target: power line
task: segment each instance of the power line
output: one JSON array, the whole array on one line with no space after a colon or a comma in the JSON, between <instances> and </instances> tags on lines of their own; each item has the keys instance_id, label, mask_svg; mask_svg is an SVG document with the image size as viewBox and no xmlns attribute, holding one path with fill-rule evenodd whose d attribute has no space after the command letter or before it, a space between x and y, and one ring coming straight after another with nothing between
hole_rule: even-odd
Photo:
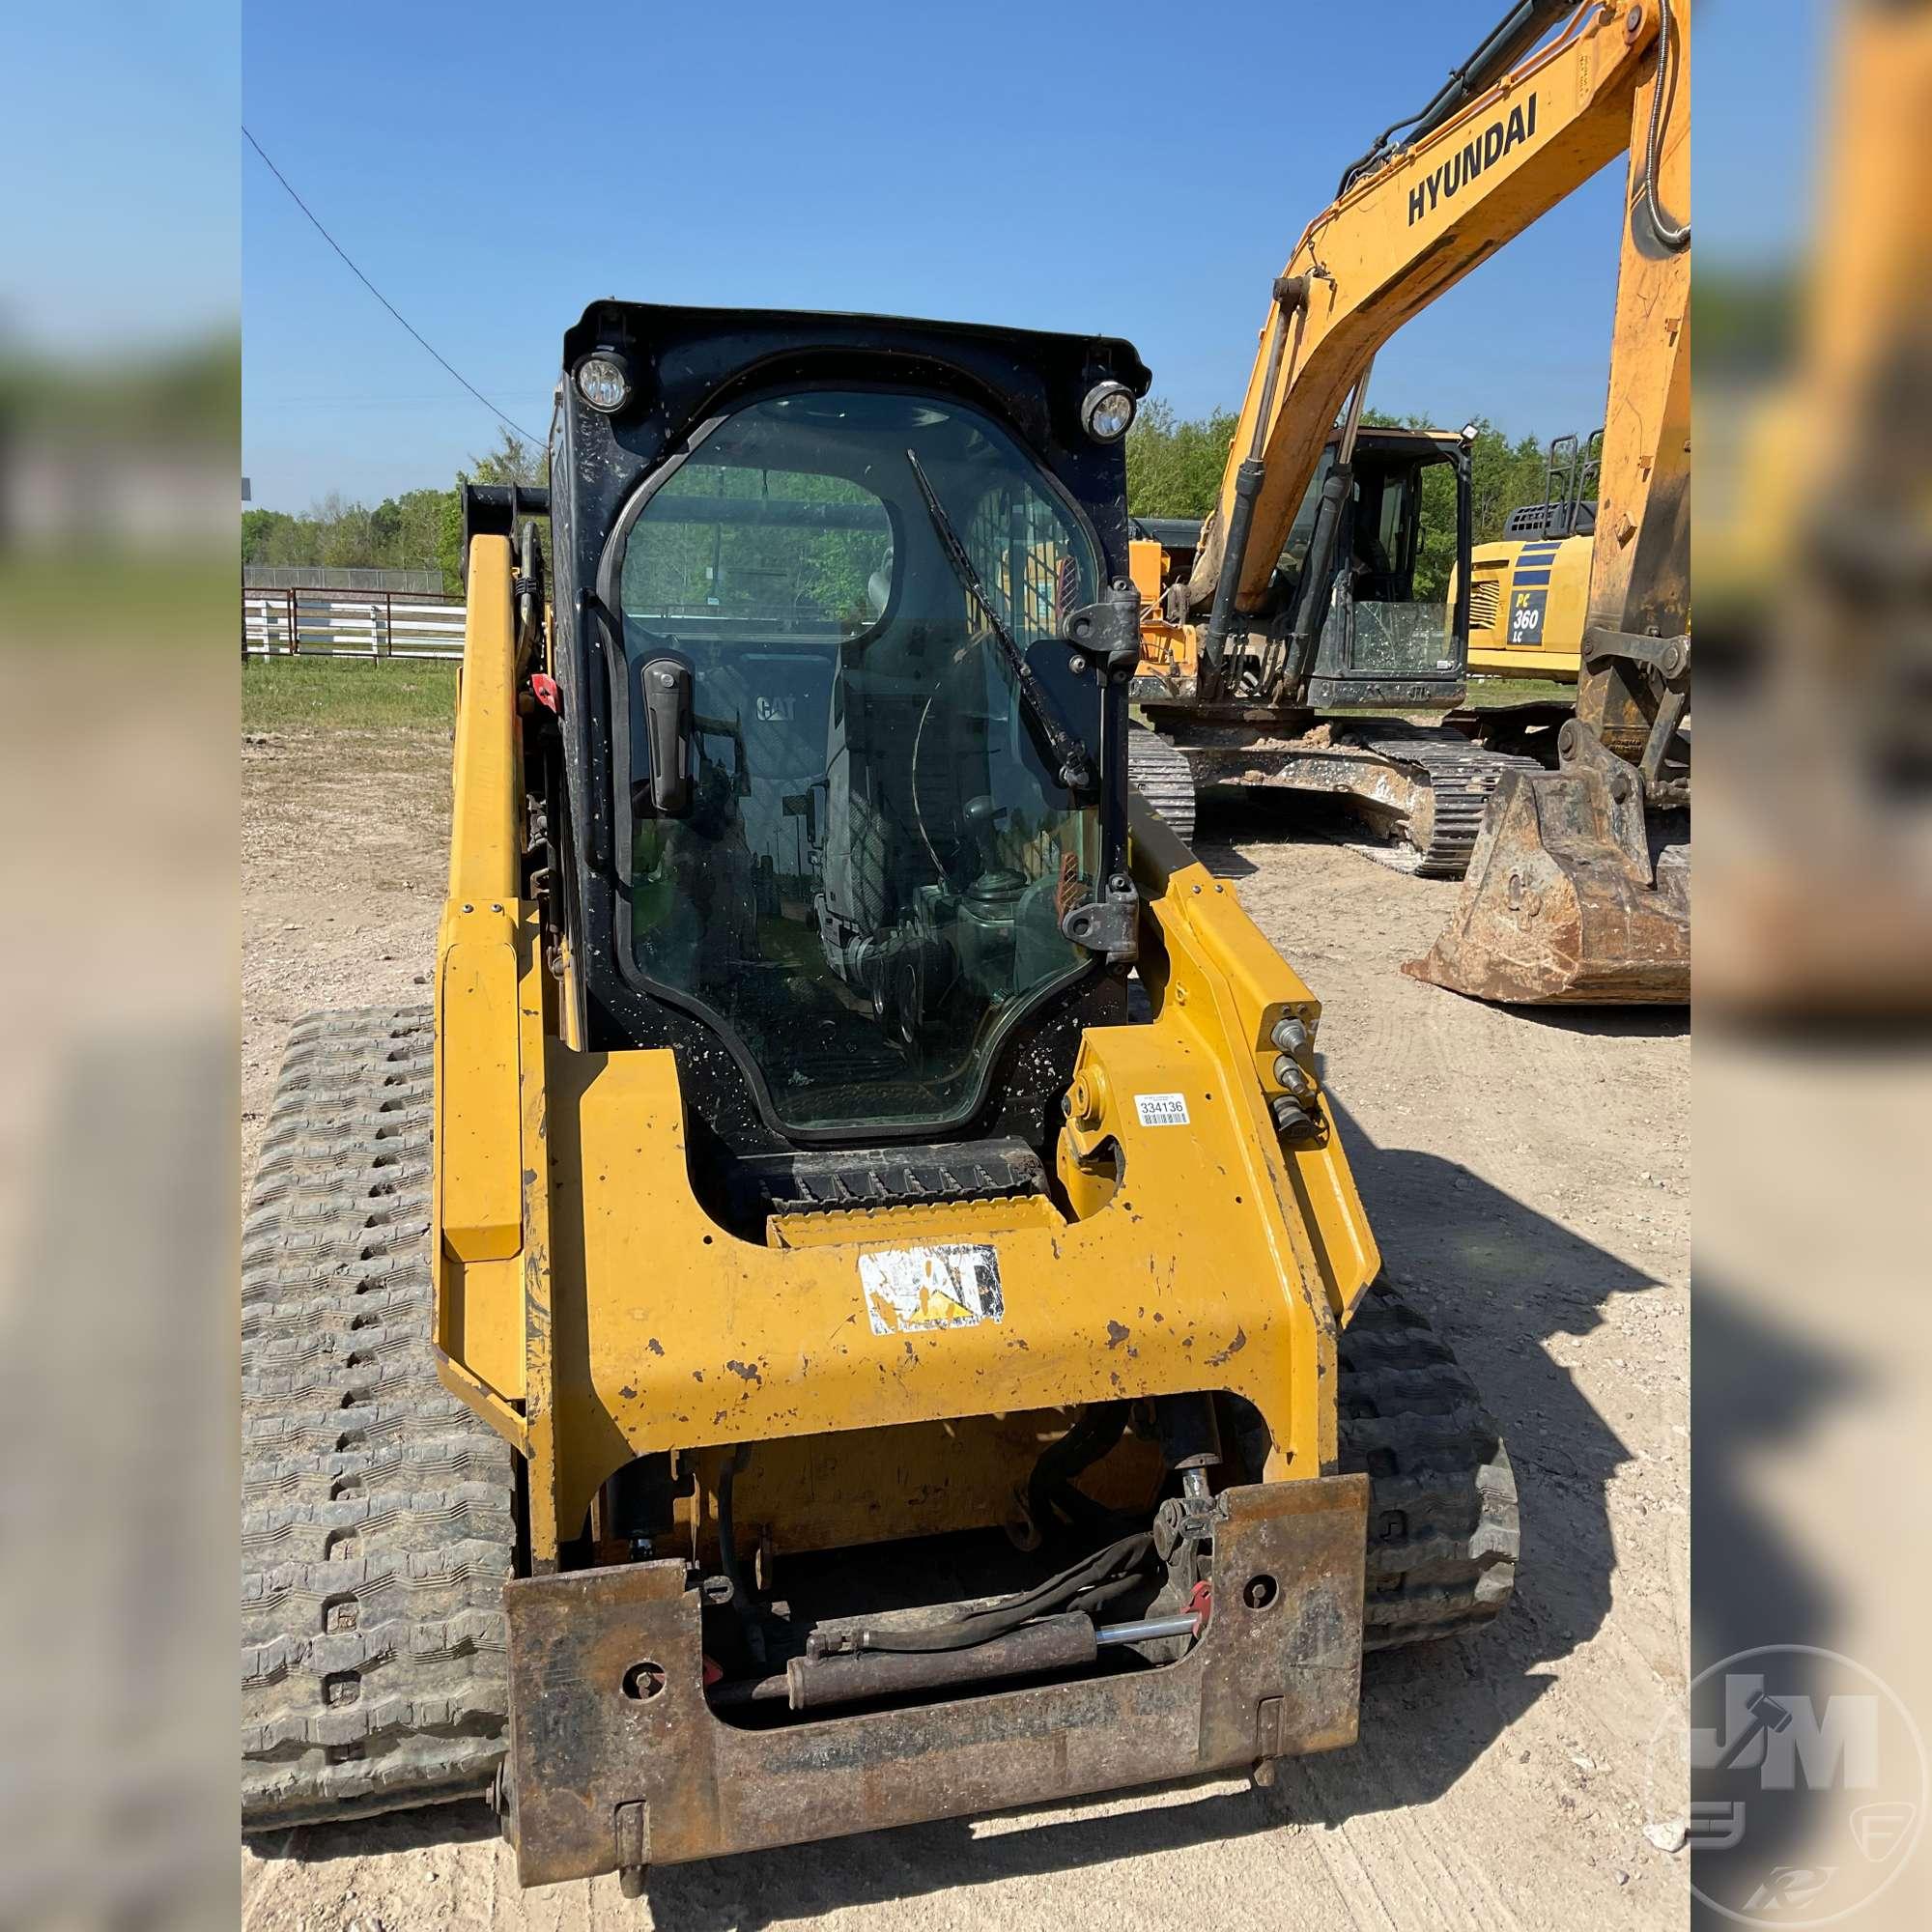
<instances>
[{"instance_id":1,"label":"power line","mask_svg":"<svg viewBox=\"0 0 1932 1932\"><path fill-rule=\"evenodd\" d=\"M382 293L328 232L243 124L242 132L255 152L316 230L388 313L460 384L523 440L541 447L543 440L523 429L494 405L420 334Z\"/></svg>"}]
</instances>

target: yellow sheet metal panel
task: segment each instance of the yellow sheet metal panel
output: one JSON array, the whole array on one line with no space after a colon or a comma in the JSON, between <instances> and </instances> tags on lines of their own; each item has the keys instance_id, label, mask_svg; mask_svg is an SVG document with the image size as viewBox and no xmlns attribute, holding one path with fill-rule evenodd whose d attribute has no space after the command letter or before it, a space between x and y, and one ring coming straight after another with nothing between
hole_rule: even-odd
<instances>
[{"instance_id":1,"label":"yellow sheet metal panel","mask_svg":"<svg viewBox=\"0 0 1932 1932\"><path fill-rule=\"evenodd\" d=\"M1592 569L1592 538L1580 535L1560 539L1507 539L1472 549L1469 668L1473 672L1575 681L1579 674L1581 644Z\"/></svg>"},{"instance_id":2,"label":"yellow sheet metal panel","mask_svg":"<svg viewBox=\"0 0 1932 1932\"><path fill-rule=\"evenodd\" d=\"M1468 628L1471 650L1493 641L1499 633L1503 585L1509 558L1496 554L1503 545L1479 546L1473 554ZM1448 605L1454 609L1459 594L1458 571L1452 568L1447 594Z\"/></svg>"},{"instance_id":3,"label":"yellow sheet metal panel","mask_svg":"<svg viewBox=\"0 0 1932 1932\"><path fill-rule=\"evenodd\" d=\"M1129 542L1129 573L1143 606L1158 606L1163 585L1166 554L1161 545L1152 539L1135 538Z\"/></svg>"},{"instance_id":4,"label":"yellow sheet metal panel","mask_svg":"<svg viewBox=\"0 0 1932 1932\"><path fill-rule=\"evenodd\" d=\"M1184 685L1198 674L1198 632L1193 624L1175 624L1144 614L1141 627L1141 647L1137 667L1138 673L1164 676Z\"/></svg>"},{"instance_id":5,"label":"yellow sheet metal panel","mask_svg":"<svg viewBox=\"0 0 1932 1932\"><path fill-rule=\"evenodd\" d=\"M539 922L533 905L518 907L515 1104L521 1117L514 1141L502 1128L501 1094L472 1116L495 1122L489 1149L498 1188L510 1175L518 1191L518 1240L494 1257L464 1256L446 1236L441 1142L433 1203L436 1259L439 1373L445 1385L474 1406L514 1445L527 1453L532 1427L546 1426L541 1409L519 1407L531 1384L547 1389L550 1379L547 1354L532 1378L527 1364L548 1331L549 1279L549 1187L542 1162L526 1151L543 1149L545 1137L544 1060L550 980L541 958Z\"/></svg>"},{"instance_id":6,"label":"yellow sheet metal panel","mask_svg":"<svg viewBox=\"0 0 1932 1932\"><path fill-rule=\"evenodd\" d=\"M1157 815L1135 804L1131 817L1133 871L1162 943L1144 952L1140 975L1159 1009L1171 996L1203 1023L1218 1004L1214 1021L1232 1041L1244 1045L1253 1076L1247 1091L1250 1131L1273 1150L1283 1210L1303 1266L1320 1277L1333 1312L1344 1321L1380 1268L1379 1252L1322 1095L1314 1096L1326 1130L1317 1138L1281 1146L1264 1104L1286 1091L1274 1077L1273 1028L1290 1014L1315 1033L1321 1006L1291 965L1274 951L1245 912L1232 884L1214 879ZM1074 1179L1091 1189L1104 1186L1091 1172Z\"/></svg>"},{"instance_id":7,"label":"yellow sheet metal panel","mask_svg":"<svg viewBox=\"0 0 1932 1932\"><path fill-rule=\"evenodd\" d=\"M1224 1387L1256 1402L1274 1433L1282 1473L1315 1475L1332 1455L1332 1404L1325 1450L1318 1387L1333 1371L1333 1319L1298 1270L1283 1273L1290 1236L1278 1225L1264 1167L1216 1059L1180 1026L1104 1029L1087 1037L1149 1042L1122 1074L1127 1109L1137 1066L1188 1098L1188 1128L1143 1127L1128 1110L1122 1128L1129 1185L1088 1220L1054 1227L1046 1218L963 1241L957 1217L905 1217L844 1240L790 1249L738 1240L709 1220L691 1193L675 1063L664 1050L580 1056L552 1046L550 1149L553 1159L553 1356L556 1389L556 1520L571 1534L596 1488L630 1455L1070 1406L1111 1398ZM951 1273L943 1294L929 1290L934 1270Z\"/></svg>"},{"instance_id":8,"label":"yellow sheet metal panel","mask_svg":"<svg viewBox=\"0 0 1932 1932\"><path fill-rule=\"evenodd\" d=\"M759 1445L733 1478L733 1526L741 1548L778 1554L852 1547L1006 1523L1021 1529L1024 1515L1018 1497L1043 1451L1076 1420L1075 1410L1054 1409L959 1418L769 1440ZM1144 1516L1156 1502L1165 1470L1157 1444L1129 1432L1099 1461L1081 1473L1080 1489L1100 1505ZM729 1452L712 1451L679 1461L693 1469L692 1492L673 1503L681 1553L711 1566L719 1560L717 1485Z\"/></svg>"},{"instance_id":9,"label":"yellow sheet metal panel","mask_svg":"<svg viewBox=\"0 0 1932 1932\"><path fill-rule=\"evenodd\" d=\"M517 898L522 787L515 680L510 545L502 538L477 538L470 550L464 665L457 709L450 893L440 923L436 967L435 1122L431 1239L436 1291L435 1331L441 1378L521 1448L526 1444L526 1425L515 1406L526 1393L526 1228L532 1179L525 1153L532 1105L541 1121L541 1081L525 1082L526 1056L542 1068L543 991L534 917ZM539 1236L547 1222L547 1199L537 1199Z\"/></svg>"},{"instance_id":10,"label":"yellow sheet metal panel","mask_svg":"<svg viewBox=\"0 0 1932 1932\"><path fill-rule=\"evenodd\" d=\"M465 637L453 766L454 788L449 882L450 902L504 899L515 896L520 850L517 831L521 795L514 669L513 562L509 540L482 535L470 541Z\"/></svg>"},{"instance_id":11,"label":"yellow sheet metal panel","mask_svg":"<svg viewBox=\"0 0 1932 1932\"><path fill-rule=\"evenodd\" d=\"M435 1154L439 1178L441 1246L457 1261L509 1260L521 1249L523 1212L521 1095L515 927L508 910L487 907L455 909L445 922L445 940L439 952Z\"/></svg>"}]
</instances>

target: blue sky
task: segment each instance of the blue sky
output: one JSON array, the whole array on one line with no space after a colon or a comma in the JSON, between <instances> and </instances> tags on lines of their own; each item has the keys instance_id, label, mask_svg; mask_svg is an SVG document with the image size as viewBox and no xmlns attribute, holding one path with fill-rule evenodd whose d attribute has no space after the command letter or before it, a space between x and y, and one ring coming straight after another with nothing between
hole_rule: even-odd
<instances>
[{"instance_id":1,"label":"blue sky","mask_svg":"<svg viewBox=\"0 0 1932 1932\"><path fill-rule=\"evenodd\" d=\"M251 130L376 284L507 416L542 434L563 329L589 298L879 310L1127 334L1184 415L1238 399L1271 276L1346 163L1379 126L1420 103L1502 11L1499 1L1359 0L1352 7L1227 0L1208 7L1029 3L639 6L253 3L244 15L242 100ZM244 461L259 504L297 510L330 490L369 498L448 477L497 427L355 283L252 154L243 150ZM1516 434L1590 428L1602 415L1621 187L1621 161L1407 327L1379 357L1371 400L1451 423L1486 413ZM1698 30L1698 222L1742 253L1775 251L1804 213L1803 143L1757 138L1807 127L1817 28L1807 0L1701 0Z\"/></svg>"},{"instance_id":2,"label":"blue sky","mask_svg":"<svg viewBox=\"0 0 1932 1932\"><path fill-rule=\"evenodd\" d=\"M179 342L234 324L239 258L239 168L234 123L240 107L237 0L96 0L86 7L10 7L5 29L6 97L0 115L0 164L11 186L0 221L0 347L9 335L43 351L87 353L105 346Z\"/></svg>"}]
</instances>

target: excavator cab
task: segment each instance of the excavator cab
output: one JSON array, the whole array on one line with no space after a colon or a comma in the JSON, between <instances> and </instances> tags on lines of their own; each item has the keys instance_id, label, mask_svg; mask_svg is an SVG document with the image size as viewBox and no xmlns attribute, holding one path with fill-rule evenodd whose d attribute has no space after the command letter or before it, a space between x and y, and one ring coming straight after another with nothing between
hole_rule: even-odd
<instances>
[{"instance_id":1,"label":"excavator cab","mask_svg":"<svg viewBox=\"0 0 1932 1932\"><path fill-rule=\"evenodd\" d=\"M1470 607L1459 588L1465 581L1471 520L1469 444L1460 434L1366 426L1358 431L1336 533L1316 556L1321 501L1339 461L1340 440L1329 442L1288 532L1265 599L1248 630L1231 639L1219 688L1228 704L1315 711L1343 707L1453 710L1464 697ZM1137 523L1136 575L1146 582L1147 621L1133 696L1153 705L1198 700L1198 655L1184 617L1184 585L1198 547L1199 526L1160 518ZM1422 510L1425 497L1440 492L1453 503L1454 555L1444 558L1423 554ZM1311 642L1297 657L1293 632L1300 627Z\"/></svg>"},{"instance_id":2,"label":"excavator cab","mask_svg":"<svg viewBox=\"0 0 1932 1932\"><path fill-rule=\"evenodd\" d=\"M1351 481L1326 585L1326 603L1303 698L1289 697L1318 711L1346 707L1454 708L1464 698L1469 607L1457 588L1468 575L1452 567L1467 556L1470 526L1469 447L1460 437L1435 432L1365 428L1356 437ZM1299 599L1299 574L1315 536L1322 489L1333 470L1339 449L1331 442L1298 512L1282 554ZM1448 559L1422 555L1421 517L1424 495L1439 490L1453 497L1456 556Z\"/></svg>"}]
</instances>

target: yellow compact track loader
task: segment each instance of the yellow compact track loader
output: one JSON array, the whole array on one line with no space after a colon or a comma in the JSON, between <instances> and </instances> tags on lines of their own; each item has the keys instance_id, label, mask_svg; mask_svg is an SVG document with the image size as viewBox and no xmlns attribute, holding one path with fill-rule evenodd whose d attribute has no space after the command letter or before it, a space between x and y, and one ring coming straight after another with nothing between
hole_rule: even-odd
<instances>
[{"instance_id":1,"label":"yellow compact track loader","mask_svg":"<svg viewBox=\"0 0 1932 1932\"><path fill-rule=\"evenodd\" d=\"M1352 1742L1363 1649L1468 1631L1507 1603L1517 1551L1516 1493L1497 1433L1440 1341L1386 1289L1316 1061L1317 998L1158 818L1129 814L1125 704L1139 647L1121 439L1149 376L1124 341L871 318L598 304L567 333L547 491L471 489L450 878L429 1010L321 1013L296 1030L258 1176L245 1253L244 1826L263 1829L490 1793L529 1885L647 1866L1231 1769Z\"/></svg>"}]
</instances>

